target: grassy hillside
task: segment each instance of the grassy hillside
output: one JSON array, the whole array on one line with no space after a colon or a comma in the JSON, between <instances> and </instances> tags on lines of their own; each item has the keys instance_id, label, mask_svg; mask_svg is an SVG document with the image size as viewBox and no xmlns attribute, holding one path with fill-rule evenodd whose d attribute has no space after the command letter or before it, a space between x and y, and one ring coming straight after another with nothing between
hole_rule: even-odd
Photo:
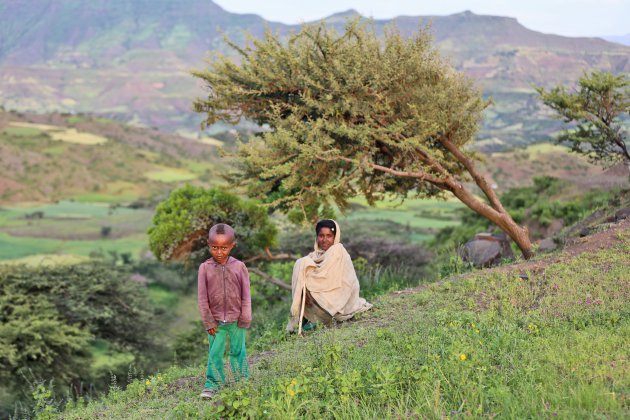
<instances>
[{"instance_id":1,"label":"grassy hillside","mask_svg":"<svg viewBox=\"0 0 630 420\"><path fill-rule=\"evenodd\" d=\"M303 338L292 337L267 352L250 355L252 380L227 386L211 403L197 397L203 383L203 365L176 368L145 378L139 378L125 390L113 390L104 399L69 404L62 412L62 418L144 418L149 417L188 418L252 417L259 418L295 418L301 416L323 418L447 418L470 417L531 418L626 418L630 413L630 377L627 350L630 346L630 271L627 256L630 252L630 220L602 227L599 232L554 255L528 262L473 273L376 299L374 309L357 320L332 329L319 330ZM38 394L40 412L54 415L55 405L48 405L44 388Z\"/></svg>"},{"instance_id":2,"label":"grassy hillside","mask_svg":"<svg viewBox=\"0 0 630 420\"><path fill-rule=\"evenodd\" d=\"M157 131L130 127L111 120L77 116L49 115L25 115L0 111L0 203L10 203L34 201L52 201L68 198L73 198L80 201L126 202L162 194L185 181L205 185L217 182L218 158L215 146L173 135L163 134Z\"/></svg>"}]
</instances>

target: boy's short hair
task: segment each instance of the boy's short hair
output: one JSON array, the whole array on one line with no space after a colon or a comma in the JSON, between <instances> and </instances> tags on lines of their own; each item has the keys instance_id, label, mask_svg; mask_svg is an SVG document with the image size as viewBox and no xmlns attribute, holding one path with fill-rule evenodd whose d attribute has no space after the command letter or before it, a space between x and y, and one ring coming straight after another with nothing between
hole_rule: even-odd
<instances>
[{"instance_id":1,"label":"boy's short hair","mask_svg":"<svg viewBox=\"0 0 630 420\"><path fill-rule=\"evenodd\" d=\"M231 236L232 240L236 239L235 238L235 232L233 228L229 225L224 223L220 223L213 225L209 230L208 235L208 239L210 239L215 235L226 235Z\"/></svg>"}]
</instances>

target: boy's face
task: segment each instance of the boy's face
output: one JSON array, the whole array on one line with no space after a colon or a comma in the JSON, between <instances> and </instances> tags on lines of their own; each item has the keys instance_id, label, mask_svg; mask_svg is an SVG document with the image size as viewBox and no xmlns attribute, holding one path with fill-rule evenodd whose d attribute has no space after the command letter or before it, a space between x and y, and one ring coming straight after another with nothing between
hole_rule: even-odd
<instances>
[{"instance_id":1,"label":"boy's face","mask_svg":"<svg viewBox=\"0 0 630 420\"><path fill-rule=\"evenodd\" d=\"M208 240L208 244L210 252L214 260L219 264L225 264L228 258L231 251L235 245L235 241L233 236L224 234L213 234Z\"/></svg>"},{"instance_id":2,"label":"boy's face","mask_svg":"<svg viewBox=\"0 0 630 420\"><path fill-rule=\"evenodd\" d=\"M317 236L317 242L318 246L321 250L326 251L334 244L335 237L335 233L331 229L327 227L322 227L319 232Z\"/></svg>"}]
</instances>

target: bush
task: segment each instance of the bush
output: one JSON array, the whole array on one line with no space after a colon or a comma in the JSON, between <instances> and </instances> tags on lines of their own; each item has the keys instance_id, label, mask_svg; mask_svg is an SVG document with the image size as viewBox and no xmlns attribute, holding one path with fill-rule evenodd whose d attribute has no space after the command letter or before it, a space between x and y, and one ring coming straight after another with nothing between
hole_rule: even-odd
<instances>
[{"instance_id":1,"label":"bush","mask_svg":"<svg viewBox=\"0 0 630 420\"><path fill-rule=\"evenodd\" d=\"M203 259L209 256L206 245L207 232L211 226L217 223L226 223L235 227L238 246L233 250L233 255L240 259L260 253L265 248L275 244L276 229L269 219L266 209L253 201L243 200L232 194L219 189L207 189L187 185L171 193L169 197L157 207L152 226L149 230L149 247L159 260L173 259L175 250L187 241L191 242L185 251L195 259Z\"/></svg>"},{"instance_id":2,"label":"bush","mask_svg":"<svg viewBox=\"0 0 630 420\"><path fill-rule=\"evenodd\" d=\"M38 267L34 268L23 266L0 267L0 387L16 396L25 393L32 383L43 380L52 380L59 390L72 383L75 392L79 390L78 383L92 381L90 366L92 359L91 345L96 338L108 342L112 349L122 352L134 352L136 362L148 363L157 348L154 339L152 318L145 290L139 285L129 280L129 273L126 269L113 267L109 264L93 263L72 266ZM0 407L0 417L7 413L8 407ZM105 389L107 384L95 384L97 389Z\"/></svg>"}]
</instances>

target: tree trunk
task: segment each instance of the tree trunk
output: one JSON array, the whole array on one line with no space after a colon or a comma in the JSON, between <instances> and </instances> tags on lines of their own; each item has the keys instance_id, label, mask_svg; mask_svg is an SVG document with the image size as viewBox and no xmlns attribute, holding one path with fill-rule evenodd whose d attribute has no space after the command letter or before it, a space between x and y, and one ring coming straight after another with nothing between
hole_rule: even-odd
<instances>
[{"instance_id":1,"label":"tree trunk","mask_svg":"<svg viewBox=\"0 0 630 420\"><path fill-rule=\"evenodd\" d=\"M528 229L517 224L505 209L496 194L483 175L476 169L474 161L468 157L452 142L448 136L440 138L441 142L450 153L461 163L462 163L477 185L488 199L490 206L480 201L451 176L446 179L446 183L450 191L465 204L474 211L498 226L515 242L521 251L525 259L529 259L533 255L531 243L529 237Z\"/></svg>"},{"instance_id":2,"label":"tree trunk","mask_svg":"<svg viewBox=\"0 0 630 420\"><path fill-rule=\"evenodd\" d=\"M528 259L533 256L532 247L527 228L518 225L506 211L498 211L479 200L459 183L453 184L449 183L451 187L451 191L455 196L472 210L484 217L501 228L517 245L521 251L524 258Z\"/></svg>"}]
</instances>

